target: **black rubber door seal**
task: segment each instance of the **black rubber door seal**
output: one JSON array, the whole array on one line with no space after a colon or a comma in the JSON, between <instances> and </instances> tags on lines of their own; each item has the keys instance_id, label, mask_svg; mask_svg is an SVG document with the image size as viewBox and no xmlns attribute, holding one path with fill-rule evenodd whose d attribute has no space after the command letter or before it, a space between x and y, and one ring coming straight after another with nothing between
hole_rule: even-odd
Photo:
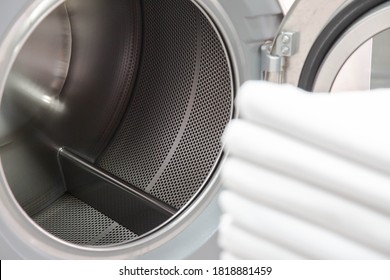
<instances>
[{"instance_id":1,"label":"black rubber door seal","mask_svg":"<svg viewBox=\"0 0 390 280\"><path fill-rule=\"evenodd\" d=\"M339 38L354 22L365 14L370 10L387 1L388 0L355 0L348 5L343 9L331 20L318 37L312 47L307 57L303 68L301 74L298 87L308 91L312 91L317 73L321 65L327 54L334 44Z\"/></svg>"}]
</instances>

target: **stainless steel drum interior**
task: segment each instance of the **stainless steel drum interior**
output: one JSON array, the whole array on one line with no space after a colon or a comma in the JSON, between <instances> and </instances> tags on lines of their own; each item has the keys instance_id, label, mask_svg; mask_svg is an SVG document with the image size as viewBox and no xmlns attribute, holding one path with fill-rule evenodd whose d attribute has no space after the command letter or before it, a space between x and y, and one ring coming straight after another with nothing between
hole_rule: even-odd
<instances>
[{"instance_id":1,"label":"stainless steel drum interior","mask_svg":"<svg viewBox=\"0 0 390 280\"><path fill-rule=\"evenodd\" d=\"M233 113L233 75L225 45L213 23L201 9L190 0L68 0L53 11L34 29L20 50L8 76L1 101L0 125L0 154L2 171L15 198L25 213L51 236L75 244L86 246L109 246L126 243L143 237L165 224L172 223L207 188L222 155L220 138Z\"/></svg>"}]
</instances>

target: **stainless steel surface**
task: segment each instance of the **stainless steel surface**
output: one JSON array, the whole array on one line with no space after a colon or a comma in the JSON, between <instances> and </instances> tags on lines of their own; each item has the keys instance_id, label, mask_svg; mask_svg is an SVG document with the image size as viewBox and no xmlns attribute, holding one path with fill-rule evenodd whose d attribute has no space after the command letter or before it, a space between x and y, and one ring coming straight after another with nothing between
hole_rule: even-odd
<instances>
[{"instance_id":1,"label":"stainless steel surface","mask_svg":"<svg viewBox=\"0 0 390 280\"><path fill-rule=\"evenodd\" d=\"M2 170L7 181L12 187L12 198L17 200L28 214L33 215L62 195L64 191L61 181L61 177L56 166L56 160L52 153L51 148L42 143L42 139L37 140L37 136L30 125L32 119L41 115L42 111L52 108L53 104L49 105L44 102L35 100L25 92L13 92L7 92L6 87L9 83L8 75L16 61L19 66L19 70L25 75L32 75L37 83L42 82L42 88L47 87L48 92L42 94L49 94L51 90L59 86L58 81L64 78L66 69L62 68L62 77L57 78L51 73L47 78L39 79L39 75L36 70L48 70L47 67L53 70L58 62L58 56L66 61L69 49L65 48L69 42L69 27L66 12L61 5L64 1L38 1L28 4L24 3L26 12L15 19L14 25L8 25L10 29L8 35L2 39L0 51L0 71L2 79L0 79L0 121L7 124L0 127L0 138ZM53 66L45 63L40 64L40 60L36 60L37 64L35 70L31 60L24 70L18 55L26 55L26 52L37 52L37 58L44 56L37 44L45 45L47 39L43 37L41 43L37 37L47 36L48 43L54 43L59 49L51 49L50 44L44 48L51 51L48 55L54 60ZM58 33L53 34L47 30L53 28L58 28ZM23 94L27 95L26 102L20 103ZM5 194L3 199L10 199ZM11 6L15 5L18 1L14 1ZM13 11L10 6L7 12ZM49 17L48 23L44 21ZM53 82L52 86L49 81ZM36 29L38 33L34 33Z\"/></svg>"},{"instance_id":2,"label":"stainless steel surface","mask_svg":"<svg viewBox=\"0 0 390 280\"><path fill-rule=\"evenodd\" d=\"M268 80L271 78L275 79L276 77L278 83L284 83L285 76L286 64L287 59L296 53L299 45L299 34L296 32L287 31L283 31L279 34L277 34L275 40L274 38L274 43L267 42L261 46L261 64L262 80Z\"/></svg>"},{"instance_id":3,"label":"stainless steel surface","mask_svg":"<svg viewBox=\"0 0 390 280\"><path fill-rule=\"evenodd\" d=\"M87 0L83 1L69 0L53 14L47 15L38 26L28 26L28 41L19 48L23 48L20 54L16 48L17 59L7 81L2 100L1 117L7 128L2 134L7 136L2 142L7 142L10 132L20 128L24 124L30 126L38 124L40 130L53 142L60 146L71 146L93 162L106 146L115 131L117 125L126 109L135 80L141 43L141 14L139 1L120 0L114 5L105 0Z\"/></svg>"},{"instance_id":4,"label":"stainless steel surface","mask_svg":"<svg viewBox=\"0 0 390 280\"><path fill-rule=\"evenodd\" d=\"M323 62L315 80L314 91L327 92L331 90L334 81L341 68L351 55L353 53L366 42L379 33L389 28L390 26L388 19L390 15L390 3L385 3L375 9L361 19L348 29L338 41L334 45Z\"/></svg>"},{"instance_id":5,"label":"stainless steel surface","mask_svg":"<svg viewBox=\"0 0 390 280\"><path fill-rule=\"evenodd\" d=\"M49 234L35 224L15 196L15 181L9 180L10 170L14 170L14 180L21 179L20 190L35 191L41 179L46 180L58 166L53 161L60 146L67 146L92 164L113 135L131 98L128 93L132 91L135 81L142 35L140 6L138 1L70 0L66 2L72 29L72 54L67 79L59 98L64 110L49 110L48 115L35 123L30 123L19 137L11 137L11 145L5 145L1 151L0 172L0 245L14 250L24 258L63 258L67 259L84 258L178 258L189 254L211 236L217 228L219 215L215 198L219 190L217 175L219 171L219 162L214 162L214 172L203 177L206 187L196 194L195 198L184 205L176 216L147 234L131 243L118 246L94 248L81 246L67 242ZM200 27L217 32L217 36L205 37L213 42L210 46L222 44L223 53L233 75L229 77L233 91L246 79L258 77L259 70L256 64L259 60L258 41L272 37L280 19L280 9L275 0L260 1L245 0L246 7L235 1L218 1L198 0L193 2L204 17L200 22ZM11 17L0 17L0 22L5 18L11 30L4 30L0 25L0 94L3 95L3 87L17 53L13 51L21 46L39 23L63 1L37 0L26 0L18 7L20 0L5 0L7 5L14 7ZM197 85L203 93L201 103L196 106L197 96L193 108L203 110L202 102L218 102L213 95L208 95L207 84L201 81L216 78L211 71L202 75L202 68L199 73L200 80ZM59 183L60 191L47 202L53 201L64 191L62 183L55 173L55 180L49 180L48 186ZM3 150L12 151L15 147L22 155L18 157L8 154L13 160L5 162ZM23 173L18 172L12 167L18 165L19 160L23 161ZM220 71L219 64L208 63L212 70ZM37 143L44 147L44 153L34 147ZM208 56L200 57L201 62L209 60ZM0 9L0 15L4 14L5 9ZM101 127L108 126L108 133ZM161 48L160 44L155 44L154 48ZM188 131L184 129L183 140ZM191 113L187 124L191 124ZM1 256L8 254L2 251ZM33 142L30 148L30 138ZM208 53L213 54L212 48Z\"/></svg>"},{"instance_id":6,"label":"stainless steel surface","mask_svg":"<svg viewBox=\"0 0 390 280\"><path fill-rule=\"evenodd\" d=\"M100 0L92 1L77 1L71 0L63 4L59 1L52 7L43 9L41 18L35 23L33 19L41 12L36 6L32 13L30 25L24 26L24 21L15 34L23 33L26 37L15 42L17 46L12 49L15 53L15 63L8 65L10 73L6 80L1 101L1 110L2 120L9 128L2 143L1 158L6 178L19 204L28 214L32 215L57 199L65 190L56 160L58 148L65 145L92 161L107 144L115 130L123 113L127 106L133 79L133 70L137 68L139 37L139 2L123 0L112 5L111 1ZM24 81L31 80L28 87L19 80L22 76ZM58 61L59 57L66 57L66 61ZM70 54L70 43L73 47ZM2 45L1 51L7 46Z\"/></svg>"},{"instance_id":7,"label":"stainless steel surface","mask_svg":"<svg viewBox=\"0 0 390 280\"><path fill-rule=\"evenodd\" d=\"M233 75L224 45L213 26L197 7L192 2L171 0L161 1L147 0L143 2L144 20L144 45L138 78L129 109L114 139L97 162L98 166L177 209L182 208L205 186L217 164L222 152L220 138L233 113Z\"/></svg>"},{"instance_id":8,"label":"stainless steel surface","mask_svg":"<svg viewBox=\"0 0 390 280\"><path fill-rule=\"evenodd\" d=\"M110 245L127 242L138 237L138 235L132 232L92 207L80 200L68 194L65 194L51 205L33 217L35 222L50 233L62 239L72 243L91 246Z\"/></svg>"},{"instance_id":9,"label":"stainless steel surface","mask_svg":"<svg viewBox=\"0 0 390 280\"><path fill-rule=\"evenodd\" d=\"M271 54L272 46L272 42L267 42L261 46L261 62L260 66L261 72L262 73L261 80L268 80L271 74L274 77L278 77L278 83L282 83L283 81L283 72L285 67L286 59L285 57Z\"/></svg>"},{"instance_id":10,"label":"stainless steel surface","mask_svg":"<svg viewBox=\"0 0 390 280\"><path fill-rule=\"evenodd\" d=\"M275 55L285 57L290 57L294 55L298 51L299 45L299 33L291 31L284 30L275 37L272 53Z\"/></svg>"},{"instance_id":11,"label":"stainless steel surface","mask_svg":"<svg viewBox=\"0 0 390 280\"><path fill-rule=\"evenodd\" d=\"M49 107L49 109L57 110L61 109L59 102L59 97L65 83L68 73L71 56L72 43L71 28L67 10L65 5L61 5L44 19L37 27L27 40L20 51L8 77L8 81L5 88L5 95L10 98L16 101L19 106L23 106L25 110L36 110L40 107Z\"/></svg>"},{"instance_id":12,"label":"stainless steel surface","mask_svg":"<svg viewBox=\"0 0 390 280\"><path fill-rule=\"evenodd\" d=\"M389 44L390 46L390 24L389 28L380 33L374 36L372 40L372 55L371 59L370 78L370 89L383 88L390 88L390 73L389 69L390 61Z\"/></svg>"},{"instance_id":13,"label":"stainless steel surface","mask_svg":"<svg viewBox=\"0 0 390 280\"><path fill-rule=\"evenodd\" d=\"M371 87L372 58L372 47L373 39L369 40L361 46L353 53L351 55L339 71L336 76L331 89L331 92L369 90Z\"/></svg>"},{"instance_id":14,"label":"stainless steel surface","mask_svg":"<svg viewBox=\"0 0 390 280\"><path fill-rule=\"evenodd\" d=\"M35 216L36 212L51 211L47 207L64 192L63 183L68 188L69 180L63 172L64 182L57 182L59 191L53 197L54 182L47 183L47 165L55 156L59 146L69 146L71 150L81 156L77 161L93 166L94 156L101 153L98 148L86 149L98 143L108 143L100 140L108 137L104 130L115 131L122 116L115 102L122 108L127 108L139 58L138 47L142 40L140 27L141 17L139 1L118 1L115 5L106 0L90 1L69 0L65 3L68 10L66 17L72 27L68 43L72 45L72 53L67 70L66 81L56 93L37 96L28 88L29 95L45 104L53 99L63 106L63 110L54 110L46 106L42 115L31 114L16 106L15 115L25 116L26 125L21 134L12 136L11 144L1 151L3 168L7 182L14 192L21 192L16 197L26 211L33 198L35 205L44 202L29 212L30 216ZM171 181L155 180L154 185L165 184L158 189L168 193L182 204L176 207L188 206L190 200L211 177L211 170L217 166L221 150L219 139L226 124L232 115L233 82L230 64L226 51L216 29L198 7L190 2L166 0L163 4L170 4L171 9L165 8L167 17L161 17L156 27L165 28L167 37L177 37L178 41L174 42L167 40L164 50L168 56L161 58L162 51L153 40L153 34L157 36L157 43L163 43L159 34L152 29L144 30L144 35L150 39L143 42L145 49L157 55L147 56L145 60L156 58L152 63L143 65L140 73L149 73L141 84L141 90L154 82L157 86L152 89L142 105L141 116L153 103L153 94L165 99L168 109L155 110L164 114L170 114L169 106L180 111L175 105L175 99L169 99L173 96L184 97L184 105L188 102L183 94L183 80L174 75L187 75L191 91L190 106L184 106L184 116L177 142L160 175ZM11 107L7 99L16 99L20 95L20 104L30 109L31 101L24 96L14 92L21 81L13 82L22 74L31 79L44 72L39 69L35 71L21 67L25 59L34 66L40 66L40 60L34 60L34 55L40 53L41 49L33 47L34 43L26 43L28 54L17 56L17 62L7 81L6 93L2 101L2 113ZM147 2L145 15L153 25L161 11L153 2ZM51 44L50 36L41 35L38 27L27 42L38 42L50 48ZM147 141L141 130L138 126L134 130L126 131L126 137L137 136ZM178 162L182 170L169 175L165 172L172 162ZM210 145L217 147L207 165L202 165L202 156L208 157ZM29 142L36 142L44 147L45 153L40 157L36 155L39 150ZM171 116L165 119L168 126L178 117L175 110ZM172 70L173 77L162 76L165 66ZM199 157L197 169L188 157ZM189 180L187 184L175 178L176 173ZM51 231L51 223L40 223L46 230ZM164 83L178 84L162 91ZM51 33L63 34L63 29L56 30L54 24ZM221 94L209 94L212 84L218 93L222 90ZM168 189L178 183L182 187L175 191ZM101 115L110 120L108 125L99 119ZM177 211L166 205L165 210L171 214ZM124 161L123 169L131 169L133 166ZM187 55L190 47L194 49L195 57ZM216 116L222 112L225 117L221 123ZM156 205L164 204L147 196ZM58 231L68 231L65 223L63 228L59 227ZM162 141L162 135L156 135L157 142ZM171 27L167 27L168 17L171 17ZM193 77L191 69L192 65L197 74ZM25 174L24 179L20 180L17 174ZM120 155L132 159L131 155L127 153ZM16 171L15 165L22 166L22 170ZM196 118L203 114L208 114L207 118ZM191 180L197 176L202 179L195 182ZM221 124L219 129L209 123ZM30 159L22 165L17 161ZM182 20L183 25L177 25L177 19ZM181 49L182 59L178 55L177 49ZM189 43L181 48L179 42ZM48 57L48 61L54 62L56 58ZM116 95L120 97L115 101L110 100ZM54 169L59 168L57 164L50 164ZM55 232L57 237L64 238L59 232ZM132 102L137 104L137 98L133 98ZM173 13L173 8L182 10ZM196 36L192 37L192 26ZM101 74L97 69L107 71ZM146 130L154 127L146 125ZM149 221L145 220L143 224L148 225ZM21 156L14 152L20 150ZM202 173L198 168L207 170ZM99 222L95 225L99 231ZM97 172L101 177L104 172ZM183 16L183 10L188 16ZM147 218L145 214L139 217ZM103 127L103 134L99 127Z\"/></svg>"},{"instance_id":15,"label":"stainless steel surface","mask_svg":"<svg viewBox=\"0 0 390 280\"><path fill-rule=\"evenodd\" d=\"M111 182L120 188L130 193L135 196L139 200L151 205L167 216L170 216L176 214L177 210L161 201L133 186L128 184L126 184L105 171L100 169L80 158L63 148L59 149L59 159L61 164L61 157L71 160L73 163L78 165L82 168L107 181ZM79 189L80 186L80 182L75 183ZM62 172L64 172L64 166L61 166ZM86 188L85 184L83 188Z\"/></svg>"},{"instance_id":16,"label":"stainless steel surface","mask_svg":"<svg viewBox=\"0 0 390 280\"><path fill-rule=\"evenodd\" d=\"M318 36L337 10L348 2L344 0L335 0L331 1L327 0L318 0L314 1L310 0L297 0L288 12L281 25L278 33L285 31L291 31L298 32L300 37L298 50L296 54L288 58L285 73L284 82L293 85L298 85L301 72L307 56L311 49L313 44ZM274 82L278 82L279 78L278 75L270 75L268 80ZM275 54L276 50L274 48L271 54Z\"/></svg>"},{"instance_id":17,"label":"stainless steel surface","mask_svg":"<svg viewBox=\"0 0 390 280\"><path fill-rule=\"evenodd\" d=\"M259 50L260 43L273 39L283 17L279 3L275 0L243 0L239 1L233 0L197 0L193 1L200 6L208 14L210 19L215 20L217 27L221 33L222 38L229 38L225 43L229 52L233 71L235 75L235 83L234 85L236 90L244 81L258 79L262 76L259 67L261 60Z\"/></svg>"},{"instance_id":18,"label":"stainless steel surface","mask_svg":"<svg viewBox=\"0 0 390 280\"><path fill-rule=\"evenodd\" d=\"M117 0L114 4L109 0L67 0L66 4L72 28L72 39L73 43L72 56L68 76L60 99L66 108L62 113L48 112L47 119L40 123L40 129L58 145L71 147L89 161L94 162L110 141L128 106L137 75L142 41L142 14L140 0Z\"/></svg>"},{"instance_id":19,"label":"stainless steel surface","mask_svg":"<svg viewBox=\"0 0 390 280\"><path fill-rule=\"evenodd\" d=\"M52 98L59 94L66 77L70 59L71 47L70 27L65 6L56 7L63 1L47 1L43 3L37 3L34 8L35 14L28 18L21 18L24 22L18 23L23 27L11 31L13 36L4 41L0 56L0 63L5 66L0 74L6 77L11 73L6 85L4 80L0 85L0 100L2 100L0 114L0 147L8 143L10 134L14 133L30 120L33 115L40 114L43 107L58 110L63 108ZM18 112L20 105L27 111L26 116L21 116ZM41 11L47 16L43 19L39 18ZM29 107L20 100L27 99ZM7 55L3 53L8 48L11 53ZM21 62L29 57L26 63ZM8 3L1 3L7 7ZM13 5L17 6L17 1Z\"/></svg>"}]
</instances>

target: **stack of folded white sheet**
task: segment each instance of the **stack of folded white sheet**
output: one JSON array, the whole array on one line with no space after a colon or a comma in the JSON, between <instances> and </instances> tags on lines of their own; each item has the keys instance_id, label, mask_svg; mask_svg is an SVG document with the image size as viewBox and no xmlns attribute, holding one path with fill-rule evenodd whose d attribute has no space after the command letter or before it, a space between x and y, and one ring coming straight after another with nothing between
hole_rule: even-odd
<instances>
[{"instance_id":1,"label":"stack of folded white sheet","mask_svg":"<svg viewBox=\"0 0 390 280\"><path fill-rule=\"evenodd\" d=\"M223 139L228 158L225 163L221 174L224 190L220 197L220 204L224 213L221 221L219 243L222 249L221 259L390 259L390 125L390 90L376 90L368 92L354 92L331 94L310 94L289 85L276 85L259 81L245 83L238 94L237 107L240 117L229 125Z\"/></svg>"}]
</instances>

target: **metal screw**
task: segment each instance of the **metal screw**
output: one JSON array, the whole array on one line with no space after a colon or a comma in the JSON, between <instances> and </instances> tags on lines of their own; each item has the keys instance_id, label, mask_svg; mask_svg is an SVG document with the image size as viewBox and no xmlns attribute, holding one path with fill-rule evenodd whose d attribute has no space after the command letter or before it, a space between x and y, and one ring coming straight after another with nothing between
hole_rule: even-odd
<instances>
[{"instance_id":1,"label":"metal screw","mask_svg":"<svg viewBox=\"0 0 390 280\"><path fill-rule=\"evenodd\" d=\"M283 35L282 38L282 40L281 40L283 44L287 44L290 43L290 38L291 40L290 36L286 35Z\"/></svg>"},{"instance_id":2,"label":"metal screw","mask_svg":"<svg viewBox=\"0 0 390 280\"><path fill-rule=\"evenodd\" d=\"M285 55L289 54L290 50L291 49L287 46L282 46L281 51L282 54Z\"/></svg>"}]
</instances>

